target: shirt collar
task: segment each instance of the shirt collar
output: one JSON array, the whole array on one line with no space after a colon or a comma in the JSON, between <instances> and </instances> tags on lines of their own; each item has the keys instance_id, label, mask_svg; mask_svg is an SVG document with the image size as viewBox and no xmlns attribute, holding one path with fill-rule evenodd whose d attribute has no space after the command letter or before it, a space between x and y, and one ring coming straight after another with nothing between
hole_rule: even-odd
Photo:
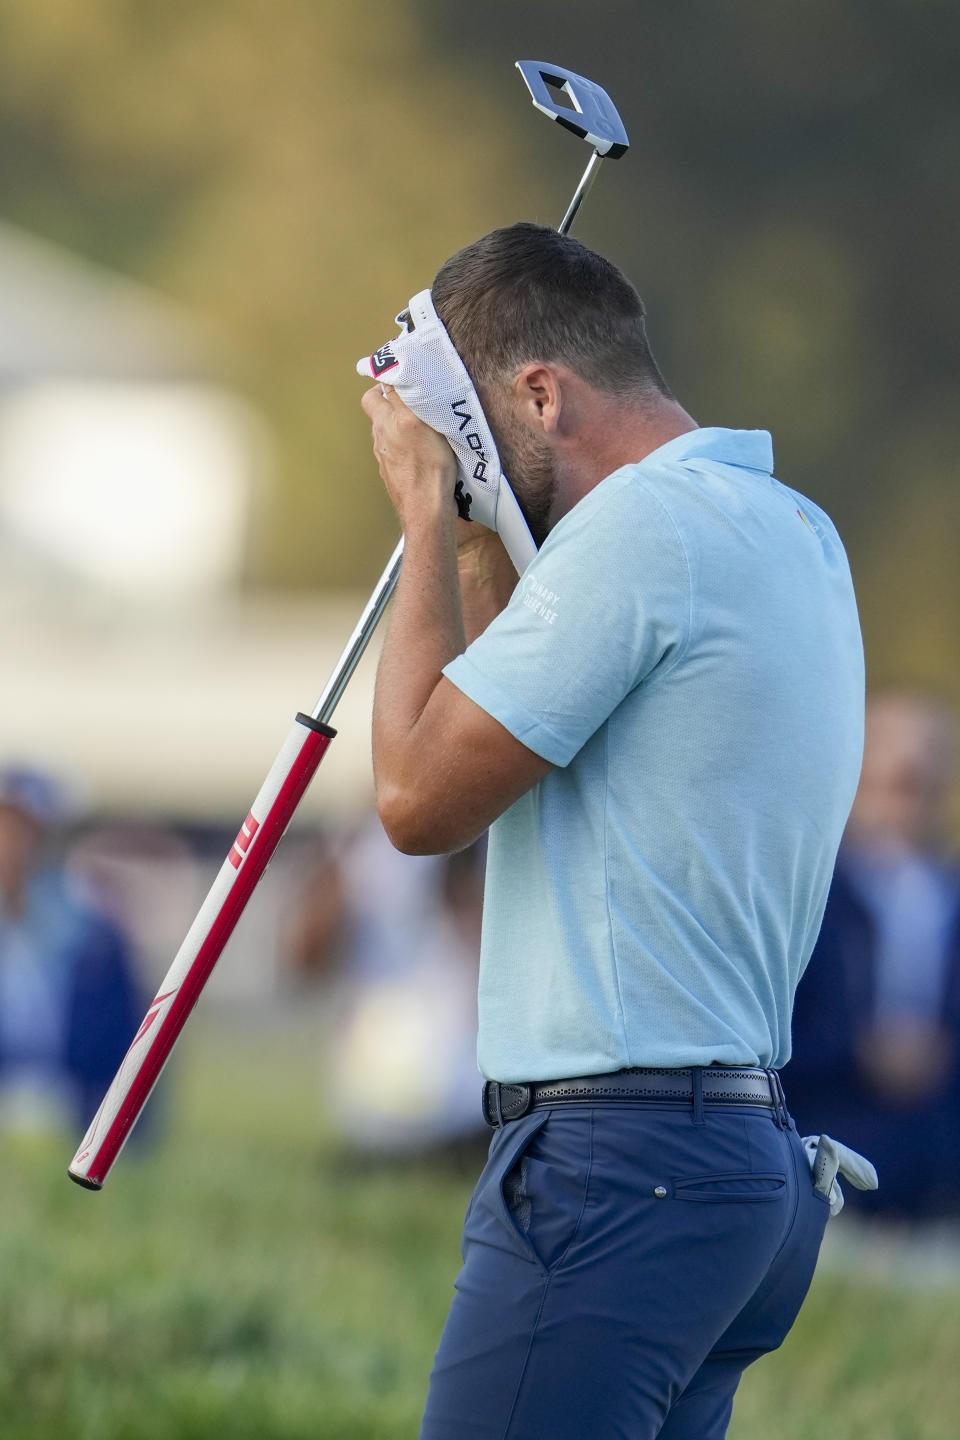
<instances>
[{"instance_id":1,"label":"shirt collar","mask_svg":"<svg viewBox=\"0 0 960 1440\"><path fill-rule=\"evenodd\" d=\"M739 467L772 475L773 469L772 437L767 430L736 430L719 427L703 427L680 435L651 452L641 463L701 459Z\"/></svg>"}]
</instances>

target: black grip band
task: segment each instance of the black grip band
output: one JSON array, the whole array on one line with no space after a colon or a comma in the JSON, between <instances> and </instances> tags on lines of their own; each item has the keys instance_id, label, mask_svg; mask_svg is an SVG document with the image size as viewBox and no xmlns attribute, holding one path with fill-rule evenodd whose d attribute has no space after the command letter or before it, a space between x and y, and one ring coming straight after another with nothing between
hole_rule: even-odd
<instances>
[{"instance_id":1,"label":"black grip band","mask_svg":"<svg viewBox=\"0 0 960 1440\"><path fill-rule=\"evenodd\" d=\"M315 732L323 735L331 739L335 737L337 733L335 729L302 712L298 712L295 718L296 722Z\"/></svg>"}]
</instances>

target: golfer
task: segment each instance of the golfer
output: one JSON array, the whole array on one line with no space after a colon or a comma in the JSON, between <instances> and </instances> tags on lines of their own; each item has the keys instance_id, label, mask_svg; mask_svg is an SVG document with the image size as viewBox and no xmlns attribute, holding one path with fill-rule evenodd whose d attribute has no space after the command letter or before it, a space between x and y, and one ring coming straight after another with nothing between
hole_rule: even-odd
<instances>
[{"instance_id":1,"label":"golfer","mask_svg":"<svg viewBox=\"0 0 960 1440\"><path fill-rule=\"evenodd\" d=\"M860 631L846 556L829 517L775 479L769 433L699 427L668 390L647 347L642 300L616 267L569 237L523 223L494 232L455 255L436 275L432 300L473 380L539 552L519 581L495 533L457 519L453 452L386 386L364 396L382 476L405 530L404 562L378 676L374 716L374 761L380 817L396 846L411 853L454 852L490 828L480 984L479 1059L493 1144L465 1220L463 1266L433 1372L422 1434L428 1440L708 1440L725 1435L743 1367L784 1340L810 1283L828 1212L787 1109L776 1069L789 1058L792 997L819 930L829 879L860 771L864 680Z\"/></svg>"}]
</instances>

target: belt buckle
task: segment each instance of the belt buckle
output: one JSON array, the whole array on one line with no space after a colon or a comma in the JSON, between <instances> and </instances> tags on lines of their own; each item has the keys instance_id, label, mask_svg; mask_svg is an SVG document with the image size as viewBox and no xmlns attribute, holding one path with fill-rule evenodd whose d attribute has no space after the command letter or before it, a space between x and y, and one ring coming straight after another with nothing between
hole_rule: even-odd
<instances>
[{"instance_id":1,"label":"belt buckle","mask_svg":"<svg viewBox=\"0 0 960 1440\"><path fill-rule=\"evenodd\" d=\"M484 1085L482 1095L482 1112L484 1120L491 1128L500 1129L506 1123L523 1117L530 1110L533 1099L532 1086L524 1084L487 1081ZM504 1105L504 1091L509 1092Z\"/></svg>"},{"instance_id":2,"label":"belt buckle","mask_svg":"<svg viewBox=\"0 0 960 1440\"><path fill-rule=\"evenodd\" d=\"M492 1128L497 1129L501 1128L503 1124L499 1082L487 1080L484 1084L482 1094L482 1113L485 1123Z\"/></svg>"}]
</instances>

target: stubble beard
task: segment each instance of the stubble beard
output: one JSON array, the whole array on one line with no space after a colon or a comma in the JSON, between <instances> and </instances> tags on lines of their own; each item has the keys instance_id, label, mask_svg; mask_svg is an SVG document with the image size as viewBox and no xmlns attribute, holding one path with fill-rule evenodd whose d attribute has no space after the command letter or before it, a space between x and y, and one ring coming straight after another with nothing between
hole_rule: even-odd
<instances>
[{"instance_id":1,"label":"stubble beard","mask_svg":"<svg viewBox=\"0 0 960 1440\"><path fill-rule=\"evenodd\" d=\"M550 447L520 422L504 407L493 404L493 415L487 412L499 453L502 469L519 504L538 549L549 534L558 481L556 462Z\"/></svg>"}]
</instances>

